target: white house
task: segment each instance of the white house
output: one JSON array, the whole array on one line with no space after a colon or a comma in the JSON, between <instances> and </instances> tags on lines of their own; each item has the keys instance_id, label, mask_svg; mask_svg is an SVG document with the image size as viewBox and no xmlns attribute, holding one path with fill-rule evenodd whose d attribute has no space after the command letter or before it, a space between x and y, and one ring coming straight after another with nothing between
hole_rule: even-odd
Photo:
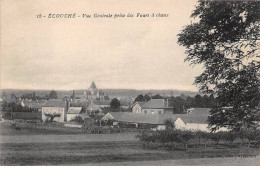
<instances>
[{"instance_id":1,"label":"white house","mask_svg":"<svg viewBox=\"0 0 260 169\"><path fill-rule=\"evenodd\" d=\"M57 117L56 117L52 120L58 122L62 122L66 121L66 114L67 108L66 101L58 99L51 99L47 101L42 108L42 119L44 122L48 119L48 115L57 115Z\"/></svg>"},{"instance_id":2,"label":"white house","mask_svg":"<svg viewBox=\"0 0 260 169\"><path fill-rule=\"evenodd\" d=\"M175 116L179 117L185 124L185 130L198 131L210 132L211 131L209 127L208 129L208 117L210 116L210 112L211 108L192 108L191 110L190 108L188 114L175 114ZM221 128L216 132L221 131L228 131L228 129L226 128Z\"/></svg>"},{"instance_id":3,"label":"white house","mask_svg":"<svg viewBox=\"0 0 260 169\"><path fill-rule=\"evenodd\" d=\"M147 102L136 102L133 107L132 110L133 113L137 113L152 114L173 114L173 107L169 107L168 100L162 99L152 99Z\"/></svg>"},{"instance_id":4,"label":"white house","mask_svg":"<svg viewBox=\"0 0 260 169\"><path fill-rule=\"evenodd\" d=\"M73 119L77 116L79 116L82 112L83 114L83 110L82 107L70 107L67 112L67 121L71 121Z\"/></svg>"},{"instance_id":5,"label":"white house","mask_svg":"<svg viewBox=\"0 0 260 169\"><path fill-rule=\"evenodd\" d=\"M147 102L135 102L133 106L132 111L134 113L142 113L142 106Z\"/></svg>"}]
</instances>

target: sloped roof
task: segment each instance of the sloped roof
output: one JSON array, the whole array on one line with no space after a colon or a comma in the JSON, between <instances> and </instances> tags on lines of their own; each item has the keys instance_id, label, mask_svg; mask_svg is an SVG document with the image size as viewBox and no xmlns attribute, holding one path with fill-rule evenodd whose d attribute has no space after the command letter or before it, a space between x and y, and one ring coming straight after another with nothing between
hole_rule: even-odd
<instances>
[{"instance_id":1,"label":"sloped roof","mask_svg":"<svg viewBox=\"0 0 260 169\"><path fill-rule=\"evenodd\" d=\"M207 121L209 116L207 115L198 115L194 114L196 115L190 114L175 114L173 115L181 119L182 119L183 122L187 123L191 123L204 124L208 124L208 122Z\"/></svg>"},{"instance_id":2,"label":"sloped roof","mask_svg":"<svg viewBox=\"0 0 260 169\"><path fill-rule=\"evenodd\" d=\"M142 109L143 107L143 105L147 102L142 102L138 101L136 102L132 105L132 109L137 103Z\"/></svg>"},{"instance_id":3,"label":"sloped roof","mask_svg":"<svg viewBox=\"0 0 260 169\"><path fill-rule=\"evenodd\" d=\"M131 106L131 102L129 101L124 100L120 100L121 105L124 106Z\"/></svg>"},{"instance_id":4,"label":"sloped roof","mask_svg":"<svg viewBox=\"0 0 260 169\"><path fill-rule=\"evenodd\" d=\"M47 101L43 107L66 107L66 102L64 100L58 99L51 99Z\"/></svg>"},{"instance_id":5,"label":"sloped roof","mask_svg":"<svg viewBox=\"0 0 260 169\"><path fill-rule=\"evenodd\" d=\"M194 108L194 109L191 113L191 115L198 115L209 116L210 114L210 112L211 108Z\"/></svg>"},{"instance_id":6,"label":"sloped roof","mask_svg":"<svg viewBox=\"0 0 260 169\"><path fill-rule=\"evenodd\" d=\"M179 118L185 123L191 123L204 124L208 124L207 120L208 118L208 116L203 115L199 115L179 114L148 114L142 113L122 112L109 112L111 113L107 113L102 119L103 120L113 119L118 121L127 122L139 123L156 124L164 124L165 120L168 119L172 119L170 120L175 121Z\"/></svg>"},{"instance_id":7,"label":"sloped roof","mask_svg":"<svg viewBox=\"0 0 260 169\"><path fill-rule=\"evenodd\" d=\"M67 112L67 114L79 114L81 112L82 108L83 107L70 107Z\"/></svg>"},{"instance_id":8,"label":"sloped roof","mask_svg":"<svg viewBox=\"0 0 260 169\"><path fill-rule=\"evenodd\" d=\"M94 81L93 80L90 86L90 88L95 89L97 88Z\"/></svg>"},{"instance_id":9,"label":"sloped roof","mask_svg":"<svg viewBox=\"0 0 260 169\"><path fill-rule=\"evenodd\" d=\"M94 104L92 100L87 109L87 110L92 111L96 111L101 110L100 106Z\"/></svg>"},{"instance_id":10,"label":"sloped roof","mask_svg":"<svg viewBox=\"0 0 260 169\"><path fill-rule=\"evenodd\" d=\"M21 102L21 105L24 106L25 106L36 109L40 109L48 102L45 100L38 100L36 101L23 99Z\"/></svg>"},{"instance_id":11,"label":"sloped roof","mask_svg":"<svg viewBox=\"0 0 260 169\"><path fill-rule=\"evenodd\" d=\"M139 102L135 102L138 103L141 107L147 102L142 102L138 101Z\"/></svg>"},{"instance_id":12,"label":"sloped roof","mask_svg":"<svg viewBox=\"0 0 260 169\"><path fill-rule=\"evenodd\" d=\"M80 100L76 101L70 102L70 106L73 107L88 107L90 103L89 101L85 100Z\"/></svg>"},{"instance_id":13,"label":"sloped roof","mask_svg":"<svg viewBox=\"0 0 260 169\"><path fill-rule=\"evenodd\" d=\"M84 119L92 118L90 116L84 113L83 113L78 116L80 116Z\"/></svg>"},{"instance_id":14,"label":"sloped roof","mask_svg":"<svg viewBox=\"0 0 260 169\"><path fill-rule=\"evenodd\" d=\"M101 112L98 113L94 115L101 116L103 117L105 114Z\"/></svg>"},{"instance_id":15,"label":"sloped roof","mask_svg":"<svg viewBox=\"0 0 260 169\"><path fill-rule=\"evenodd\" d=\"M167 107L166 104L165 100L163 99L151 99L142 106L143 109L157 109L161 108L165 109L167 108L171 108L172 107Z\"/></svg>"},{"instance_id":16,"label":"sloped roof","mask_svg":"<svg viewBox=\"0 0 260 169\"><path fill-rule=\"evenodd\" d=\"M179 118L173 115L163 114L138 114L130 112L109 112L111 113L107 113L101 120L106 120L110 119L113 120L113 119L118 121L125 122L139 123L148 124L164 124L164 123L166 119L172 119L170 120L175 121Z\"/></svg>"}]
</instances>

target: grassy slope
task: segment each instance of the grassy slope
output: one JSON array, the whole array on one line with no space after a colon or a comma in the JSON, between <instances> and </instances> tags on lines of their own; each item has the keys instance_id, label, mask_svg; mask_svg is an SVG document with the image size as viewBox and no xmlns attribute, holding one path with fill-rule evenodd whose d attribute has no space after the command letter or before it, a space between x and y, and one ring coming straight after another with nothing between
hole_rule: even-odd
<instances>
[{"instance_id":1,"label":"grassy slope","mask_svg":"<svg viewBox=\"0 0 260 169\"><path fill-rule=\"evenodd\" d=\"M143 147L139 142L119 142L86 142L74 143L76 142L67 143L8 143L0 145L0 164L3 165L62 165L94 163L109 162L134 161L151 160L179 159L200 158L210 157L212 158L219 157L250 156L259 155L259 150L254 148L241 147L239 148L229 148L229 147L217 149L212 147L199 149L197 148L189 148L188 150L180 149L171 150L170 148Z\"/></svg>"}]
</instances>

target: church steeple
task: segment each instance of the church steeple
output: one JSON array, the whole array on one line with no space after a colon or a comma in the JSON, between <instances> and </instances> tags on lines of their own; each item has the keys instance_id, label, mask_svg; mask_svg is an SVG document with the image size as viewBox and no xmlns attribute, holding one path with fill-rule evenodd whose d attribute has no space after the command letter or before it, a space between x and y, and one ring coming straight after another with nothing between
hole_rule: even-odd
<instances>
[{"instance_id":1,"label":"church steeple","mask_svg":"<svg viewBox=\"0 0 260 169\"><path fill-rule=\"evenodd\" d=\"M97 89L97 88L94 81L92 81L92 82L89 89Z\"/></svg>"},{"instance_id":2,"label":"church steeple","mask_svg":"<svg viewBox=\"0 0 260 169\"><path fill-rule=\"evenodd\" d=\"M90 86L89 91L90 91L93 96L97 90L97 88L94 81L93 80Z\"/></svg>"}]
</instances>

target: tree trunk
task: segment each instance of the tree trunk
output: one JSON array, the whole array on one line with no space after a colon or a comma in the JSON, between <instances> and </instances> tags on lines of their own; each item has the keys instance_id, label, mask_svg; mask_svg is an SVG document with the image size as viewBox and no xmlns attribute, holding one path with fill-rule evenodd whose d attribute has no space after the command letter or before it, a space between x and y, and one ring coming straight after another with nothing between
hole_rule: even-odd
<instances>
[{"instance_id":1,"label":"tree trunk","mask_svg":"<svg viewBox=\"0 0 260 169\"><path fill-rule=\"evenodd\" d=\"M173 150L173 142L171 142L172 152Z\"/></svg>"}]
</instances>

